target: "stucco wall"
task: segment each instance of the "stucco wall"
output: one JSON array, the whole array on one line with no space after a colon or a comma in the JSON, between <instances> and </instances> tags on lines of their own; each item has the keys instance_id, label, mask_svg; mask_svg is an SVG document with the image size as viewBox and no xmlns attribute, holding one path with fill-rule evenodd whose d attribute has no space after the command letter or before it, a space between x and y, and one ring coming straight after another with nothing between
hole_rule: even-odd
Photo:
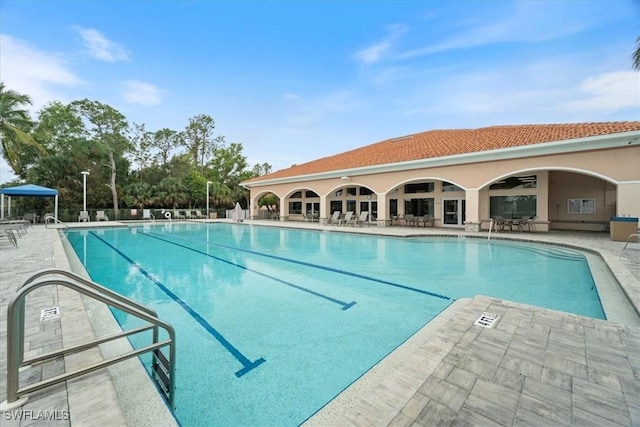
<instances>
[{"instance_id":1,"label":"stucco wall","mask_svg":"<svg viewBox=\"0 0 640 427\"><path fill-rule=\"evenodd\" d=\"M252 215L257 215L257 201L264 193L271 192L280 197L282 210L285 216L288 207L283 205L292 191L311 190L317 192L324 207L320 217L327 218L329 201L337 189L356 186L365 186L377 193L373 197L378 200L379 208L378 218L388 220L388 200L395 197L405 183L423 181L448 181L466 190L467 204L467 221L476 222L489 217L489 184L499 179L518 174L535 173L538 177L537 189L503 190L504 194L528 192L537 196L538 218L542 221L587 221L587 218L566 214L566 199L571 198L595 198L598 209L595 216L589 215L588 220L605 222L623 208L626 215L640 216L640 169L638 165L640 157L640 146L631 145L627 147L501 160L380 173L357 175L343 170L333 178L302 181L251 187ZM441 199L453 195L437 192L427 197L436 197L436 203L440 203ZM568 227L584 227L567 222L562 222ZM478 198L477 202L473 199L476 193ZM564 208L558 210L557 204ZM499 195L492 191L490 195Z\"/></svg>"}]
</instances>

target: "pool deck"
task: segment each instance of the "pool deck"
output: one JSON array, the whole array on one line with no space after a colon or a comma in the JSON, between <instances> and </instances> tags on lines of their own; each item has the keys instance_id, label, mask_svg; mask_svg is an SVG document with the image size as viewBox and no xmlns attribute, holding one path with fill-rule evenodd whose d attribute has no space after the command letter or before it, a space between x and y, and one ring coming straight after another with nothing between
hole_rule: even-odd
<instances>
[{"instance_id":1,"label":"pool deck","mask_svg":"<svg viewBox=\"0 0 640 427\"><path fill-rule=\"evenodd\" d=\"M640 426L640 322L637 317L622 317L619 322L603 321L482 296L458 300L306 422L309 426L342 426L521 425ZM22 411L23 421L3 414L3 427L37 425L70 426L101 425L177 425L137 361L127 361L123 366L108 368L32 394ZM74 292L55 286L35 291L27 300L26 353L32 355L69 346L88 336L102 336L117 326L105 307L80 297ZM5 241L0 241L0 306L0 372L6 372L6 351L7 305L18 287L35 271L51 267L75 269L78 261L67 255L57 230L36 225L18 240L18 250ZM604 233L566 232L532 233L505 232L493 235L491 239L514 239L556 244L588 250L600 255L635 309L640 312L640 243L632 243L623 251L624 242L613 242ZM286 226L340 232L370 233L400 237L421 235L456 236L461 238L486 237L486 233L470 233L455 229L338 227L300 222L247 221L242 225ZM49 362L20 373L24 382L51 377L71 368L108 356L113 349L101 345L101 350ZM61 319L39 322L40 310L60 305ZM473 324L484 311L499 316L490 329ZM51 411L59 420L33 421L39 411ZM6 400L6 374L0 377L0 401ZM114 222L93 223L76 226L119 226Z\"/></svg>"}]
</instances>

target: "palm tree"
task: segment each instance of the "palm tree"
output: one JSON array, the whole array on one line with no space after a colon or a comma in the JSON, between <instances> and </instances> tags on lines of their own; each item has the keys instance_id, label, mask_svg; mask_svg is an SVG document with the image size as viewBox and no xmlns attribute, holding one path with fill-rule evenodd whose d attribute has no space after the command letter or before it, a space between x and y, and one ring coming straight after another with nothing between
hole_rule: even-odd
<instances>
[{"instance_id":1,"label":"palm tree","mask_svg":"<svg viewBox=\"0 0 640 427\"><path fill-rule=\"evenodd\" d=\"M636 71L640 71L640 36L638 36L636 40L636 46L634 51L632 55L633 67Z\"/></svg>"},{"instance_id":2,"label":"palm tree","mask_svg":"<svg viewBox=\"0 0 640 427\"><path fill-rule=\"evenodd\" d=\"M21 173L19 153L27 146L33 147L45 155L47 151L30 136L27 131L33 124L28 112L21 107L32 104L29 96L10 90L5 89L4 83L0 82L0 138L2 151L2 155L12 168L17 175Z\"/></svg>"}]
</instances>

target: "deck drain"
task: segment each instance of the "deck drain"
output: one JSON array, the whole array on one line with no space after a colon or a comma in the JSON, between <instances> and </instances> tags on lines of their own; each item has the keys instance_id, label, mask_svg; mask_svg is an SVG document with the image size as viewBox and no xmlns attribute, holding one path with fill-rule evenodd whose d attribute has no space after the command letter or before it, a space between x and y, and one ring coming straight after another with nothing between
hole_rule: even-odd
<instances>
[{"instance_id":1,"label":"deck drain","mask_svg":"<svg viewBox=\"0 0 640 427\"><path fill-rule=\"evenodd\" d=\"M46 321L60 318L60 308L57 306L53 307L52 307L41 310L40 320L42 321Z\"/></svg>"},{"instance_id":2,"label":"deck drain","mask_svg":"<svg viewBox=\"0 0 640 427\"><path fill-rule=\"evenodd\" d=\"M498 320L499 316L495 314L486 312L483 312L481 316L473 323L477 325L487 328L492 328L495 322Z\"/></svg>"}]
</instances>

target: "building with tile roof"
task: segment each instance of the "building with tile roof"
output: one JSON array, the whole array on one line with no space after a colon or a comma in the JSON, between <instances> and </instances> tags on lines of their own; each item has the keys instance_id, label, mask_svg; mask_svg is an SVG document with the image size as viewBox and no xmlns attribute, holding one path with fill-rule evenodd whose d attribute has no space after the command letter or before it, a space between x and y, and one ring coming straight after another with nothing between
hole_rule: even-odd
<instances>
[{"instance_id":1,"label":"building with tile roof","mask_svg":"<svg viewBox=\"0 0 640 427\"><path fill-rule=\"evenodd\" d=\"M251 216L257 218L265 213L259 206L259 200L270 192L278 198L279 219L284 220L327 219L335 212L370 212L368 222L382 226L395 225L398 219L433 217L435 226L466 228L474 231L488 226L488 218L499 217L514 221L523 217L536 218L537 230L560 229L602 230L609 226L609 217L619 215L640 216L640 121L619 122L496 126L476 129L434 130L390 139L281 170L243 182L250 190Z\"/></svg>"}]
</instances>

